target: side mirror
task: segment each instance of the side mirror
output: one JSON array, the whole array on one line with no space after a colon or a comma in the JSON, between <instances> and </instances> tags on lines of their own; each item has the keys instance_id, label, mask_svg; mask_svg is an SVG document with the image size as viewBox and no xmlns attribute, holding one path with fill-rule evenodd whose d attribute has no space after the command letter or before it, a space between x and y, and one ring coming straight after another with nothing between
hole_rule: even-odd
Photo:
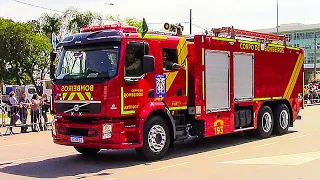
<instances>
[{"instance_id":1,"label":"side mirror","mask_svg":"<svg viewBox=\"0 0 320 180\"><path fill-rule=\"evenodd\" d=\"M50 79L54 79L55 77L55 65L51 64L50 67Z\"/></svg>"},{"instance_id":2,"label":"side mirror","mask_svg":"<svg viewBox=\"0 0 320 180\"><path fill-rule=\"evenodd\" d=\"M154 68L155 60L154 62L154 57L149 55L144 55L142 59L142 70L144 74L151 72L154 72L155 66Z\"/></svg>"}]
</instances>

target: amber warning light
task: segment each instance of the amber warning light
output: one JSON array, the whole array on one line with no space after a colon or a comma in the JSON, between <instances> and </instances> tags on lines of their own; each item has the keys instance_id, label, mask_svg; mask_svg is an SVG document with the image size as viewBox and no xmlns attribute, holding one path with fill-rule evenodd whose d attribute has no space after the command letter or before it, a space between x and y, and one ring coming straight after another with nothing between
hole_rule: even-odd
<instances>
[{"instance_id":1,"label":"amber warning light","mask_svg":"<svg viewBox=\"0 0 320 180\"><path fill-rule=\"evenodd\" d=\"M132 26L122 26L118 24L114 24L110 25L106 25L92 26L88 26L81 29L81 32L89 32L105 30L117 30L121 31L125 33L137 33L137 28Z\"/></svg>"}]
</instances>

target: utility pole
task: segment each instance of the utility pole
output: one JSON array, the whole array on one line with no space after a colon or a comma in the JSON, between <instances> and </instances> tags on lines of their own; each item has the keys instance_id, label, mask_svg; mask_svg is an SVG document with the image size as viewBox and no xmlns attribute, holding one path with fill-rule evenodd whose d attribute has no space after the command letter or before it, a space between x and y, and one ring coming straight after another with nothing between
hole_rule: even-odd
<instances>
[{"instance_id":1,"label":"utility pole","mask_svg":"<svg viewBox=\"0 0 320 180\"><path fill-rule=\"evenodd\" d=\"M279 15L278 10L278 0L277 1L277 26L276 27L277 31L277 35L279 30L278 27L279 29L278 20L278 15L279 17L278 13Z\"/></svg>"},{"instance_id":2,"label":"utility pole","mask_svg":"<svg viewBox=\"0 0 320 180\"><path fill-rule=\"evenodd\" d=\"M316 77L316 69L317 57L317 53L316 55L317 51L317 38L316 40L317 36L316 38L316 32L314 32L314 80Z\"/></svg>"},{"instance_id":3,"label":"utility pole","mask_svg":"<svg viewBox=\"0 0 320 180\"><path fill-rule=\"evenodd\" d=\"M192 9L190 9L190 35L192 35Z\"/></svg>"}]
</instances>

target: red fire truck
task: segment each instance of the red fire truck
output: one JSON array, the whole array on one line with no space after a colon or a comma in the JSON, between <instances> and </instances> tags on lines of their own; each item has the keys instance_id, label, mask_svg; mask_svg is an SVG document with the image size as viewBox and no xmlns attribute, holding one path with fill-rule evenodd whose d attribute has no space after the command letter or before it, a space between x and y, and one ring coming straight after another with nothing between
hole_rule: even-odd
<instances>
[{"instance_id":1,"label":"red fire truck","mask_svg":"<svg viewBox=\"0 0 320 180\"><path fill-rule=\"evenodd\" d=\"M124 149L135 148L137 153L148 160L154 160L162 158L175 141L183 140L191 136L197 136L203 138L244 131L249 134L254 134L263 138L269 138L273 132L279 135L285 134L297 118L299 110L303 107L303 71L304 53L303 49L287 46L287 37L235 29L233 27L213 29L211 35L180 36L173 33L148 33L143 37L133 26L111 25L95 26L83 28L81 33L67 37L57 46L62 49L60 59L53 81L53 92L52 109L55 116L52 133L54 143L62 145L73 146L78 152L88 155L97 153L102 149ZM52 65L51 70L56 68Z\"/></svg>"}]
</instances>

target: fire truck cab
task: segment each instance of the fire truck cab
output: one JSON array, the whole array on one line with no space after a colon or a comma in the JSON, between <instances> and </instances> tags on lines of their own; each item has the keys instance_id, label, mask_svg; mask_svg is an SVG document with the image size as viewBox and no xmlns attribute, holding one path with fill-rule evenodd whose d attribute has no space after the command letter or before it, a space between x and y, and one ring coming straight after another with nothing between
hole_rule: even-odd
<instances>
[{"instance_id":1,"label":"fire truck cab","mask_svg":"<svg viewBox=\"0 0 320 180\"><path fill-rule=\"evenodd\" d=\"M243 131L248 132L253 132L263 138L268 138L272 133L285 134L298 116L298 112L303 106L303 50L283 45L277 45L270 42L263 42L235 39L234 34L246 34L238 31L221 28L219 33L233 32L231 37L223 38L216 36L196 35L191 38L182 36L162 34L146 34L143 38L134 27L116 24L83 28L81 33L67 37L57 46L61 48L58 66L53 80L52 101L52 110L55 116L52 126L52 134L54 143L62 145L74 146L76 150L83 154L91 154L96 153L103 149L124 149L135 148L138 154L149 160L154 160L162 158L175 141L185 139L191 136L207 137ZM274 36L260 33L246 35L260 39L284 40L279 36Z\"/></svg>"}]
</instances>

